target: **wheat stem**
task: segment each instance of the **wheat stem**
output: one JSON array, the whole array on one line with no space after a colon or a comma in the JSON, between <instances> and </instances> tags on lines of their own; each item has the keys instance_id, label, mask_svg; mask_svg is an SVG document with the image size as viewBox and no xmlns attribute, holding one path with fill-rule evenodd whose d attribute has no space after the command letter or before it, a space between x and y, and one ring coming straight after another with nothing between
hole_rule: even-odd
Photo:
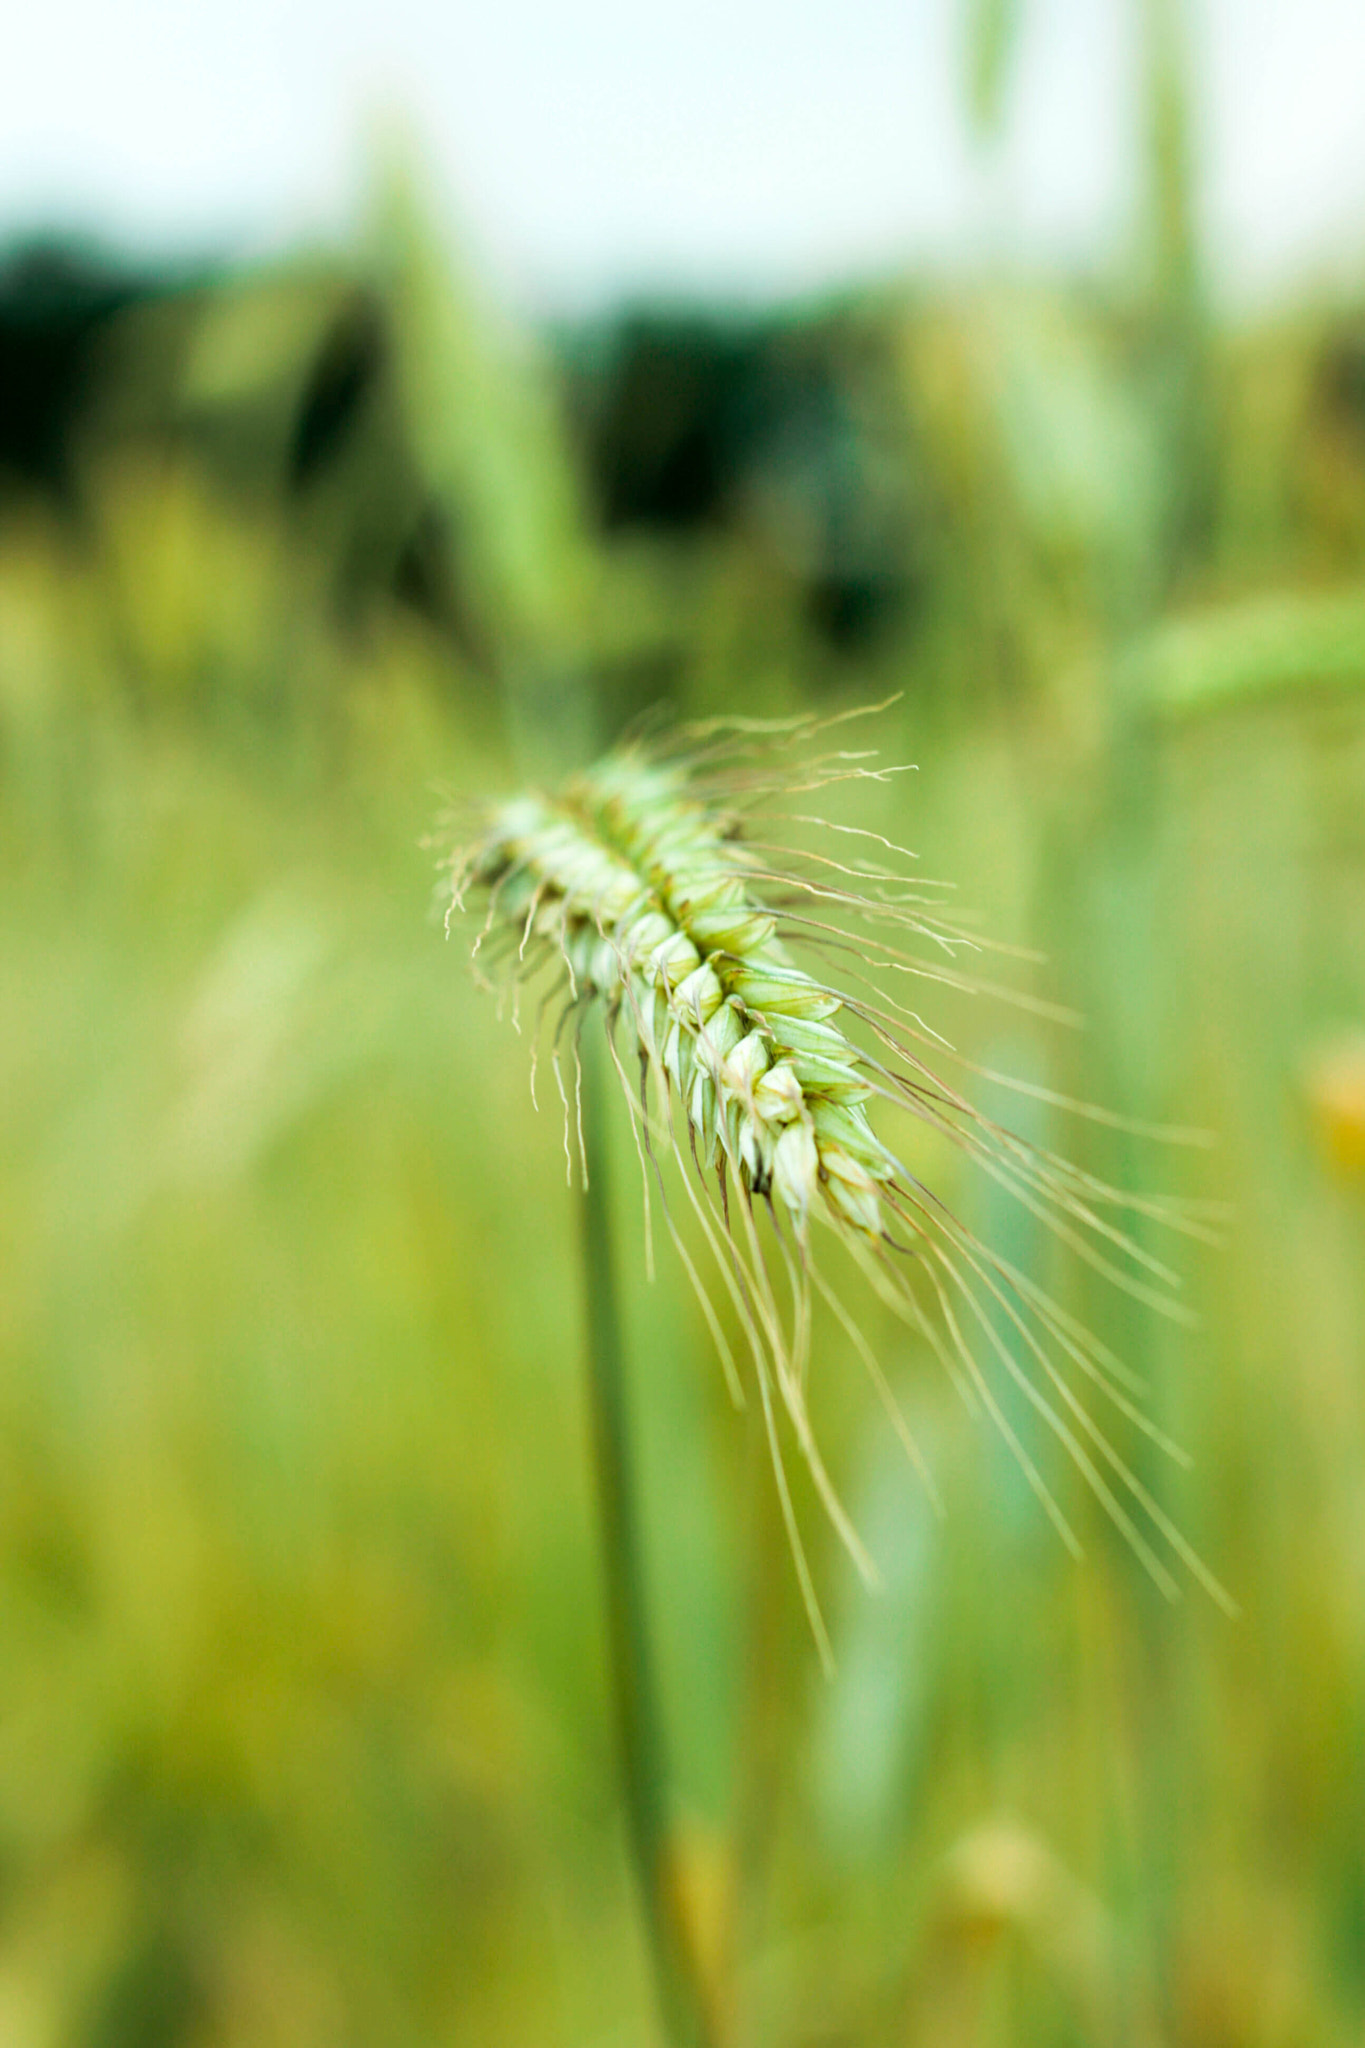
<instances>
[{"instance_id":1,"label":"wheat stem","mask_svg":"<svg viewBox=\"0 0 1365 2048\"><path fill-rule=\"evenodd\" d=\"M596 1034L585 1036L586 1068L583 1109L586 1179L581 1206L581 1236L585 1291L588 1379L606 1596L609 1669L618 1731L626 1817L660 2006L668 2037L674 2048L710 2048L716 2037L707 1991L683 1911L667 1809L666 1753L646 1617L641 1538L635 1504L625 1376L609 1210L609 1171L602 1111L605 1061Z\"/></svg>"}]
</instances>

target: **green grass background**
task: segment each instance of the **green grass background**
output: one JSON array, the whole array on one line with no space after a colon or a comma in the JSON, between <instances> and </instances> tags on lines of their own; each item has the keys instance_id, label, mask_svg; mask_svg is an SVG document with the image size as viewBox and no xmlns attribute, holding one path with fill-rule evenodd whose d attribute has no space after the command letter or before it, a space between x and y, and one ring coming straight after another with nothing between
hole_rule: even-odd
<instances>
[{"instance_id":1,"label":"green grass background","mask_svg":"<svg viewBox=\"0 0 1365 2048\"><path fill-rule=\"evenodd\" d=\"M637 2047L656 2027L618 1807L581 1368L580 1279L557 1107L532 1110L527 1055L433 914L432 828L445 800L569 766L663 678L681 710L837 708L902 690L874 742L919 771L839 811L912 845L997 938L1047 956L992 971L1085 1016L1074 1031L995 1001L924 992L930 1021L984 1063L1135 1116L1200 1127L1210 1147L1154 1147L982 1087L1016 1125L1125 1183L1228 1204L1223 1246L1175 1246L1196 1327L1172 1328L1076 1270L948 1154L922 1153L942 1192L1125 1352L1193 1469L1127 1448L1243 1611L1164 1601L1046 1445L1038 1455L1087 1542L1079 1567L1060 1548L1004 1448L965 1415L928 1354L863 1298L862 1316L931 1460L946 1512L936 1518L837 1326L819 1325L813 1405L830 1461L887 1582L869 1597L796 1482L839 1670L820 1678L752 1416L732 1413L699 1315L665 1243L647 1285L633 1148L617 1113L615 1199L651 1590L688 1894L740 2044L1132 2044L1132 2048L1346 2048L1365 2031L1365 1207L1358 1100L1321 1063L1361 1078L1365 1021L1365 435L1318 405L1320 366L1357 316L1335 305L1233 331L1204 312L1176 264L1105 295L1002 284L885 290L856 309L936 535L914 617L866 653L836 657L806 625L798 580L746 526L673 543L603 537L563 417L554 363L500 325L411 205L389 194L385 228L353 253L228 281L198 305L172 393L228 408L280 389L295 307L349 269L380 294L396 340L392 419L303 517L236 489L202 442L117 423L81 441L82 528L12 497L0 533L0 2030L6 2048ZM339 610L329 571L414 475L452 514L481 656L383 594Z\"/></svg>"}]
</instances>

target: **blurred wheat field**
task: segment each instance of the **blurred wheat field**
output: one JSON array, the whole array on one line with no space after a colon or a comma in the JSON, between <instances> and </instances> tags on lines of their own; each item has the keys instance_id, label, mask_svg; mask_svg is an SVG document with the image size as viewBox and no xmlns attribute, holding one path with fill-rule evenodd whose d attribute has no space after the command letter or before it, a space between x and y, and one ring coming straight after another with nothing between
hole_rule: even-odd
<instances>
[{"instance_id":1,"label":"blurred wheat field","mask_svg":"<svg viewBox=\"0 0 1365 2048\"><path fill-rule=\"evenodd\" d=\"M1138 1444L1139 1471L1241 1604L1233 1623L1198 1596L1168 1606L1048 1448L1031 1442L1088 1548L1071 1563L1004 1449L964 1413L930 1354L874 1307L863 1318L929 1456L946 1510L935 1517L837 1323L819 1320L813 1405L827 1455L886 1583L870 1597L796 1482L839 1671L819 1678L753 1418L732 1413L703 1323L674 1261L645 1283L634 1147L617 1119L615 1183L647 1557L692 1912L744 2044L1354 2044L1365 2026L1365 1051L1365 431L1347 405L1358 330L1345 315L1237 337L1203 330L1186 366L1204 438L1171 424L1138 319L1040 288L794 313L753 361L710 341L712 375L796 390L782 429L689 521L678 453L643 457L597 339L538 355L499 327L396 196L378 257L202 283L118 316L61 494L15 487L0 519L0 1641L0 2038L18 2048L290 2043L621 2044L657 2038L617 1809L580 1373L580 1286L557 1110L532 1110L526 1058L433 916L430 831L443 799L568 765L652 698L769 714L905 691L876 743L919 768L855 816L918 851L995 938L1047 956L990 972L1085 1017L1075 1030L999 1002L927 991L932 1020L969 1057L1038 1087L1210 1134L1208 1147L1151 1146L986 1085L989 1109L1111 1179L1228 1206L1221 1249L1171 1245L1198 1325L1167 1325L1084 1274L947 1153L921 1160L948 1199L1145 1375L1151 1414L1192 1454L1187 1473ZM648 393L662 343L645 335L629 358Z\"/></svg>"}]
</instances>

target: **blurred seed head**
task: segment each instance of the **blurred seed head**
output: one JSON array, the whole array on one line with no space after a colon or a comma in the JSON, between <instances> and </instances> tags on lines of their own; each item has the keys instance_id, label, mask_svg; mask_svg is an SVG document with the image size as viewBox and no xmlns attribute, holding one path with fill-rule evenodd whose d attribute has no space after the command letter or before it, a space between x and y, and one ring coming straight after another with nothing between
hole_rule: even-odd
<instances>
[{"instance_id":1,"label":"blurred seed head","mask_svg":"<svg viewBox=\"0 0 1365 2048\"><path fill-rule=\"evenodd\" d=\"M1320 1047L1309 1061L1305 1077L1306 1094L1321 1148L1329 1164L1343 1176L1365 1175L1365 1032L1344 1035Z\"/></svg>"}]
</instances>

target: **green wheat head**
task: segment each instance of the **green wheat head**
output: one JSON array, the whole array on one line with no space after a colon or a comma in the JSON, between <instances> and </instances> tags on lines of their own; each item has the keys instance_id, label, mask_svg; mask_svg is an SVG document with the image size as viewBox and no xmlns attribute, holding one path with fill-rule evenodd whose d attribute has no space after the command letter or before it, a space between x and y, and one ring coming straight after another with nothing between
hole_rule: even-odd
<instances>
[{"instance_id":1,"label":"green wheat head","mask_svg":"<svg viewBox=\"0 0 1365 2048\"><path fill-rule=\"evenodd\" d=\"M836 1494L813 1437L806 1403L813 1290L827 1302L861 1355L912 1459L932 1483L872 1347L819 1270L817 1232L839 1237L878 1296L926 1340L969 1402L994 1420L1069 1548L1077 1539L1006 1416L996 1389L1000 1373L1022 1389L1164 1590L1177 1587L1136 1516L1138 1510L1221 1602L1227 1598L1091 1415L1077 1381L1178 1457L1138 1407L1124 1365L1023 1272L979 1241L873 1127L870 1111L886 1104L909 1112L966 1152L1081 1256L1130 1293L1170 1311L1171 1276L1115 1220L1126 1207L1206 1235L1192 1212L1122 1193L984 1117L940 1072L952 1048L881 984L901 975L975 988L956 962L980 943L944 917L940 895L905 871L912 856L871 830L772 808L843 780L882 780L893 773L862 752L811 752L823 728L812 719L774 728L730 720L622 745L554 794L531 793L485 807L475 836L451 857L447 919L477 894L485 906L474 958L498 964L518 1022L524 993L540 984L532 1060L532 1094L544 1019L555 1010L550 1057L563 1102L569 1175L582 1092L577 1043L589 1008L599 1005L641 1156L648 1221L652 1183L738 1401L744 1383L710 1294L672 1216L668 1188L678 1186L694 1213L751 1359L793 1550L818 1640L826 1647L785 1479L775 1416L776 1392L834 1524L868 1578L874 1570ZM825 834L844 857L759 837L780 822ZM665 1180L662 1154L679 1169Z\"/></svg>"}]
</instances>

